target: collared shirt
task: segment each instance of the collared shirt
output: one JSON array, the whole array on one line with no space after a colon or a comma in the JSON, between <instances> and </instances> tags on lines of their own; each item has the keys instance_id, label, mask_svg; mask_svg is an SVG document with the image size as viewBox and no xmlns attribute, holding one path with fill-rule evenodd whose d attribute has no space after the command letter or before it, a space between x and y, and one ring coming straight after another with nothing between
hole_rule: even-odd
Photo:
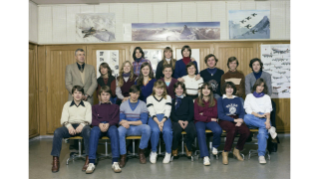
<instances>
[{"instance_id":1,"label":"collared shirt","mask_svg":"<svg viewBox=\"0 0 319 179\"><path fill-rule=\"evenodd\" d=\"M223 98L228 98L227 95L223 94L222 98L225 99ZM231 95L233 96L229 99L233 99L238 96L235 95Z\"/></svg>"},{"instance_id":2,"label":"collared shirt","mask_svg":"<svg viewBox=\"0 0 319 179\"><path fill-rule=\"evenodd\" d=\"M80 71L83 72L85 65L85 64L84 62L81 66L78 62L77 65Z\"/></svg>"},{"instance_id":3,"label":"collared shirt","mask_svg":"<svg viewBox=\"0 0 319 179\"><path fill-rule=\"evenodd\" d=\"M74 99L71 103L70 107L74 105L77 107L79 107L81 104L84 108L85 106L82 100L81 101L78 106L77 104L76 106L76 102L75 104Z\"/></svg>"},{"instance_id":4,"label":"collared shirt","mask_svg":"<svg viewBox=\"0 0 319 179\"><path fill-rule=\"evenodd\" d=\"M133 63L134 74L138 76L140 72L141 65L146 62L150 64L151 65L150 61L146 59L142 58L139 62L135 61Z\"/></svg>"}]
</instances>

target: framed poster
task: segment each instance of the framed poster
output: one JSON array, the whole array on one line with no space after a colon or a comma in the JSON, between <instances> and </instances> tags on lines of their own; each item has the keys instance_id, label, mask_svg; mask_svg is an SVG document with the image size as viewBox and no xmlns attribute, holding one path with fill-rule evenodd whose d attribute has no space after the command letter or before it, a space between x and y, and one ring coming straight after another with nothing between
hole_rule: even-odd
<instances>
[{"instance_id":1,"label":"framed poster","mask_svg":"<svg viewBox=\"0 0 319 179\"><path fill-rule=\"evenodd\" d=\"M115 78L116 77L119 75L119 50L97 50L96 53L97 74L97 78L101 75L99 71L99 67L101 63L105 62L108 63L108 64L112 70L112 74Z\"/></svg>"}]
</instances>

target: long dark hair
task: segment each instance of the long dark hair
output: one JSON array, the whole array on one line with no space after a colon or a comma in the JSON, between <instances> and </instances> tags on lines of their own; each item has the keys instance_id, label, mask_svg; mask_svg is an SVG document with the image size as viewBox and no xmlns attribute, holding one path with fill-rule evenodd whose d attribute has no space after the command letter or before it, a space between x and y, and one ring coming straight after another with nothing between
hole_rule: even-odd
<instances>
[{"instance_id":1,"label":"long dark hair","mask_svg":"<svg viewBox=\"0 0 319 179\"><path fill-rule=\"evenodd\" d=\"M153 71L151 65L149 63L145 62L141 65L141 66L139 75L137 79L137 84L138 86L142 86L143 84L143 76L142 69L146 66L148 66L150 70L149 73L149 78L153 79L154 77Z\"/></svg>"},{"instance_id":2,"label":"long dark hair","mask_svg":"<svg viewBox=\"0 0 319 179\"><path fill-rule=\"evenodd\" d=\"M264 79L262 78L260 78L256 80L255 84L254 84L251 93L252 91L252 93L256 91L257 86L259 86L263 83L264 84L264 88L262 92L265 94L268 94L268 88Z\"/></svg>"},{"instance_id":3,"label":"long dark hair","mask_svg":"<svg viewBox=\"0 0 319 179\"><path fill-rule=\"evenodd\" d=\"M135 47L135 48L132 55L133 59L136 60L135 53L136 55L136 50L140 50L138 51L142 54L141 58L144 58L144 53L141 47Z\"/></svg>"},{"instance_id":4,"label":"long dark hair","mask_svg":"<svg viewBox=\"0 0 319 179\"><path fill-rule=\"evenodd\" d=\"M206 88L206 87L210 90L209 101L209 107L211 107L215 106L215 102L213 93L213 89L210 83L206 82L204 82L200 89L200 94L197 99L198 101L198 105L202 107L204 107L203 99L204 95L203 96L202 90Z\"/></svg>"}]
</instances>

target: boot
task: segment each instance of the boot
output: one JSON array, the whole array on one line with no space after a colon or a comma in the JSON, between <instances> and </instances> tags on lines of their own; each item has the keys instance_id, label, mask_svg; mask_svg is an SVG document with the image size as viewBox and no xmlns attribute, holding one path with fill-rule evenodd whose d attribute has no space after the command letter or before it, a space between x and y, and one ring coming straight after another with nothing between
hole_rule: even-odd
<instances>
[{"instance_id":1,"label":"boot","mask_svg":"<svg viewBox=\"0 0 319 179\"><path fill-rule=\"evenodd\" d=\"M178 155L178 149L174 149L176 150L172 150L172 155L175 157L179 156Z\"/></svg>"},{"instance_id":2,"label":"boot","mask_svg":"<svg viewBox=\"0 0 319 179\"><path fill-rule=\"evenodd\" d=\"M187 157L191 157L192 155L192 151L190 151L188 150L186 145L185 144L186 155Z\"/></svg>"},{"instance_id":3,"label":"boot","mask_svg":"<svg viewBox=\"0 0 319 179\"><path fill-rule=\"evenodd\" d=\"M123 168L125 166L126 162L126 157L127 157L125 153L124 155L120 155L120 160L119 164L120 168Z\"/></svg>"},{"instance_id":4,"label":"boot","mask_svg":"<svg viewBox=\"0 0 319 179\"><path fill-rule=\"evenodd\" d=\"M224 165L227 165L228 163L228 153L230 152L227 152L223 151L222 154L222 161Z\"/></svg>"},{"instance_id":5,"label":"boot","mask_svg":"<svg viewBox=\"0 0 319 179\"><path fill-rule=\"evenodd\" d=\"M52 169L50 170L54 173L55 173L59 171L59 157L53 156Z\"/></svg>"},{"instance_id":6,"label":"boot","mask_svg":"<svg viewBox=\"0 0 319 179\"><path fill-rule=\"evenodd\" d=\"M244 161L244 160L240 154L239 150L236 148L234 148L233 153L234 156L240 161Z\"/></svg>"},{"instance_id":7,"label":"boot","mask_svg":"<svg viewBox=\"0 0 319 179\"><path fill-rule=\"evenodd\" d=\"M84 165L82 169L82 171L86 171L88 167L89 163L89 159L87 155L86 157L86 160Z\"/></svg>"},{"instance_id":8,"label":"boot","mask_svg":"<svg viewBox=\"0 0 319 179\"><path fill-rule=\"evenodd\" d=\"M146 162L146 158L144 152L144 150L139 148L138 151L139 159L141 164L145 164Z\"/></svg>"}]
</instances>

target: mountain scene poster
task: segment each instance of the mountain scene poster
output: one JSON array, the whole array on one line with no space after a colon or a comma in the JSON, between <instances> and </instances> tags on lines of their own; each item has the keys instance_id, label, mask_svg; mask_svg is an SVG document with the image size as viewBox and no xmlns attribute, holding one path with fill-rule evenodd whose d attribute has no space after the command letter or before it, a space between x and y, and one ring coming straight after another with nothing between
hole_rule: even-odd
<instances>
[{"instance_id":1,"label":"mountain scene poster","mask_svg":"<svg viewBox=\"0 0 319 179\"><path fill-rule=\"evenodd\" d=\"M229 39L269 39L270 37L270 21L269 19L270 15L270 11L268 10L230 10L228 15L229 23Z\"/></svg>"},{"instance_id":2,"label":"mountain scene poster","mask_svg":"<svg viewBox=\"0 0 319 179\"><path fill-rule=\"evenodd\" d=\"M220 39L220 22L178 22L174 23L132 23L132 41L168 41L189 40L216 40Z\"/></svg>"}]
</instances>

